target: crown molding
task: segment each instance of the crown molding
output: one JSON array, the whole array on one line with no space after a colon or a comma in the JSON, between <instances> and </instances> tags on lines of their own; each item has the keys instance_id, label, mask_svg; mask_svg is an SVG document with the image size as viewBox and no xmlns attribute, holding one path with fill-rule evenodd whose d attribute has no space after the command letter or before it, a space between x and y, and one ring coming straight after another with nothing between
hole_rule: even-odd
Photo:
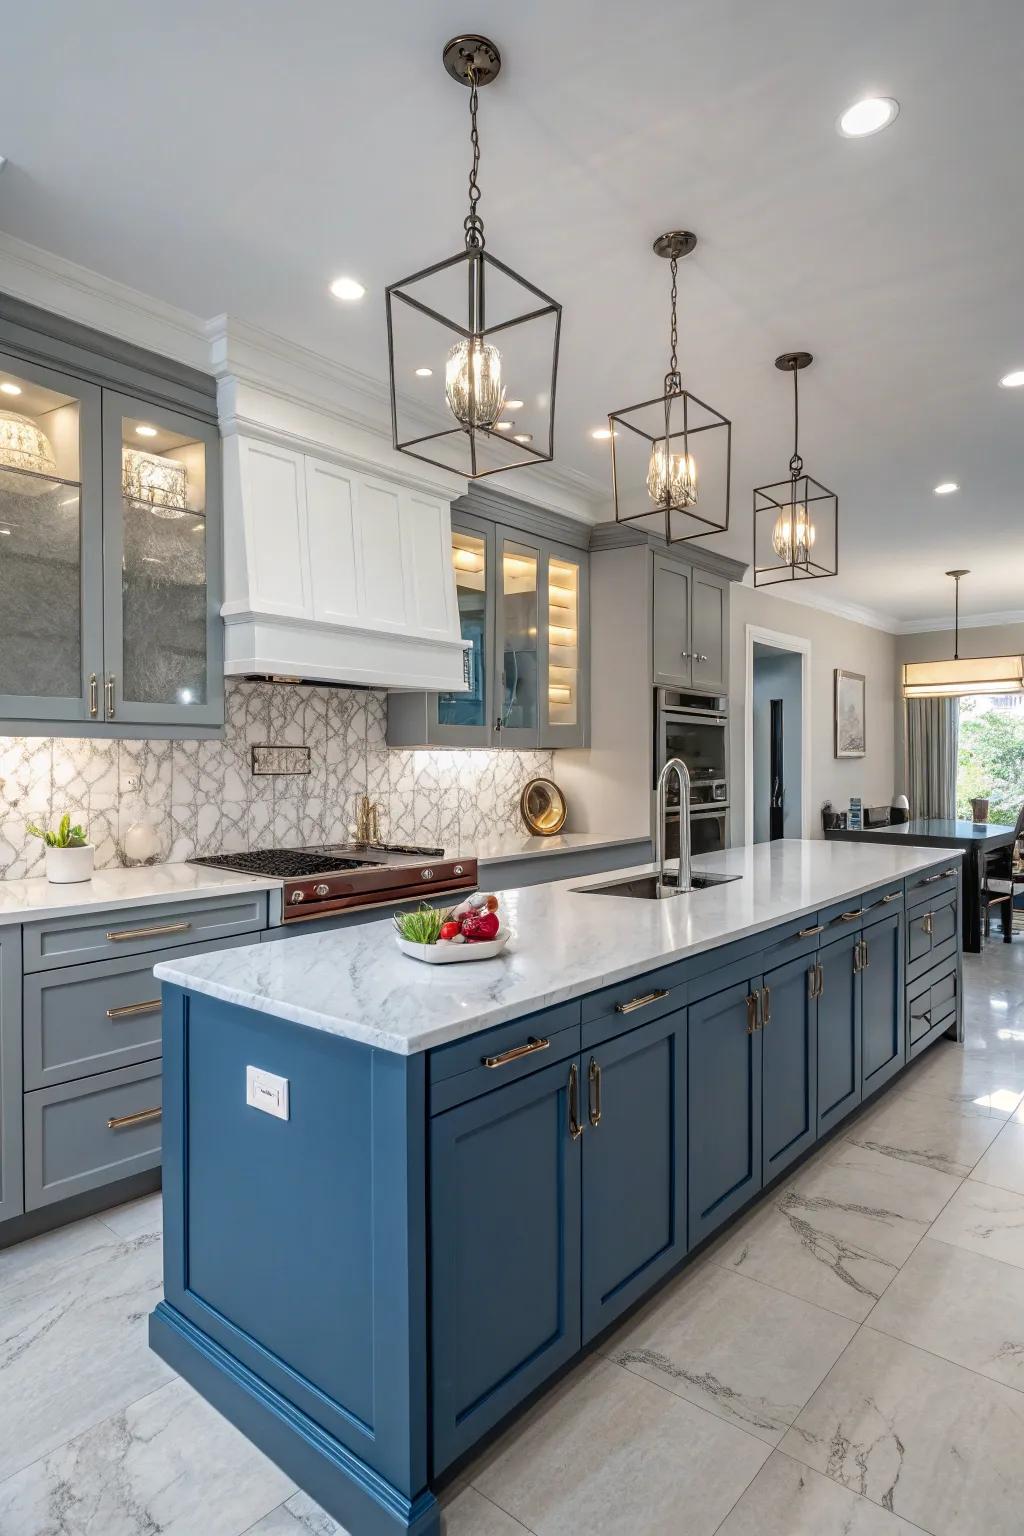
<instances>
[{"instance_id":1,"label":"crown molding","mask_svg":"<svg viewBox=\"0 0 1024 1536\"><path fill-rule=\"evenodd\" d=\"M1017 624L1024 624L1024 610L1010 610L1006 611L960 616L959 625L960 630L990 627L999 627ZM954 620L948 615L914 620L900 621L895 632L902 635L925 633L939 631L953 631L955 627Z\"/></svg>"},{"instance_id":2,"label":"crown molding","mask_svg":"<svg viewBox=\"0 0 1024 1536\"><path fill-rule=\"evenodd\" d=\"M824 594L804 590L810 583L791 583L786 584L786 592L776 592L771 585L755 589L760 592L769 593L779 600L798 603L803 606L812 607L836 617L894 635L900 633L899 622L895 617L869 607L829 597ZM748 572L743 584L753 589L753 575Z\"/></svg>"}]
</instances>

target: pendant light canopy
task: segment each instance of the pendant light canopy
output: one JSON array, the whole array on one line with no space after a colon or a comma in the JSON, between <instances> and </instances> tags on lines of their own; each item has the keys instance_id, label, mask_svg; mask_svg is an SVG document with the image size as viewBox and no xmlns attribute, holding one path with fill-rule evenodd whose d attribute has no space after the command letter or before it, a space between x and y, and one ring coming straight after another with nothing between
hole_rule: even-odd
<instances>
[{"instance_id":1,"label":"pendant light canopy","mask_svg":"<svg viewBox=\"0 0 1024 1536\"><path fill-rule=\"evenodd\" d=\"M486 250L483 219L480 214L478 92L498 76L502 62L496 45L482 36L452 38L442 52L447 74L469 89L471 161L463 251L386 288L393 443L397 450L472 479L553 458L554 412L561 306Z\"/></svg>"},{"instance_id":2,"label":"pendant light canopy","mask_svg":"<svg viewBox=\"0 0 1024 1536\"><path fill-rule=\"evenodd\" d=\"M802 580L834 576L838 569L838 496L805 472L799 449L799 373L813 362L812 354L802 351L783 354L775 359L776 369L793 374L794 442L787 480L753 489L754 536L754 586L764 586L792 580Z\"/></svg>"},{"instance_id":3,"label":"pendant light canopy","mask_svg":"<svg viewBox=\"0 0 1024 1536\"><path fill-rule=\"evenodd\" d=\"M698 237L687 231L670 231L654 241L654 253L670 262L671 290L670 358L661 396L608 414L616 522L630 522L653 516L663 517L666 542L677 543L726 531L729 521L731 461L731 421L684 388L678 363L677 278L679 261L695 248Z\"/></svg>"},{"instance_id":4,"label":"pendant light canopy","mask_svg":"<svg viewBox=\"0 0 1024 1536\"><path fill-rule=\"evenodd\" d=\"M965 568L946 572L955 582L955 609L954 654L950 659L903 664L903 697L956 697L973 694L1011 694L1024 692L1024 656L1016 655L975 658L959 658L959 584L961 579L970 573Z\"/></svg>"}]
</instances>

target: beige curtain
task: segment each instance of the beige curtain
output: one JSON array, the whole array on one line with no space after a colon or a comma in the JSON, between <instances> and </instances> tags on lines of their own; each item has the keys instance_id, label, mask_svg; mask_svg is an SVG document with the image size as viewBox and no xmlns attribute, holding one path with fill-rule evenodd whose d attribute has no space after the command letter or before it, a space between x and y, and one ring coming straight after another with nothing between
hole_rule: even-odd
<instances>
[{"instance_id":1,"label":"beige curtain","mask_svg":"<svg viewBox=\"0 0 1024 1536\"><path fill-rule=\"evenodd\" d=\"M953 818L956 814L956 792L959 701L955 698L913 698L906 701L907 778L911 818Z\"/></svg>"}]
</instances>

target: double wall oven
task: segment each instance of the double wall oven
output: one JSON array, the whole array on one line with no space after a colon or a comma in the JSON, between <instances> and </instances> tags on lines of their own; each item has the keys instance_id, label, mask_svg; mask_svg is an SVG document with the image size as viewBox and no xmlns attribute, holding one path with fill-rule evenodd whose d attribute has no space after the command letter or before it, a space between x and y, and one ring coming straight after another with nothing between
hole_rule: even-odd
<instances>
[{"instance_id":1,"label":"double wall oven","mask_svg":"<svg viewBox=\"0 0 1024 1536\"><path fill-rule=\"evenodd\" d=\"M691 852L695 854L719 851L729 846L728 717L725 697L688 694L659 687L655 695L655 781L665 763L676 756L688 766L691 784ZM674 857L679 853L679 820L678 787L674 777L669 782L667 856Z\"/></svg>"}]
</instances>

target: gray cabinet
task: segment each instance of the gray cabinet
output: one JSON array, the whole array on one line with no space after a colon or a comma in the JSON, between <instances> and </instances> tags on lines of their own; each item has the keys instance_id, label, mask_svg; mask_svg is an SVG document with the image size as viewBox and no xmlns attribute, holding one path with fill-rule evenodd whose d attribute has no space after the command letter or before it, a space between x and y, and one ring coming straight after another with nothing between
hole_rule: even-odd
<instances>
[{"instance_id":1,"label":"gray cabinet","mask_svg":"<svg viewBox=\"0 0 1024 1536\"><path fill-rule=\"evenodd\" d=\"M220 453L213 380L36 312L39 333L8 318L7 309L28 310L3 299L0 318L0 380L0 654L3 658L0 727L7 734L114 734L213 734L224 718L221 601ZM180 400L198 412L171 409L154 401ZM132 380L141 387L137 396L113 386ZM67 372L37 359L66 361Z\"/></svg>"},{"instance_id":2,"label":"gray cabinet","mask_svg":"<svg viewBox=\"0 0 1024 1536\"><path fill-rule=\"evenodd\" d=\"M729 631L728 614L728 584L724 579L694 567L691 578L691 631L692 689L706 694L727 692Z\"/></svg>"},{"instance_id":3,"label":"gray cabinet","mask_svg":"<svg viewBox=\"0 0 1024 1536\"><path fill-rule=\"evenodd\" d=\"M23 1209L22 1168L22 1061L20 928L12 926L0 929L0 1222L19 1215Z\"/></svg>"},{"instance_id":4,"label":"gray cabinet","mask_svg":"<svg viewBox=\"0 0 1024 1536\"><path fill-rule=\"evenodd\" d=\"M692 676L690 631L691 627L691 568L668 558L655 555L653 561L653 665L655 686L687 690L691 685Z\"/></svg>"},{"instance_id":5,"label":"gray cabinet","mask_svg":"<svg viewBox=\"0 0 1024 1536\"><path fill-rule=\"evenodd\" d=\"M42 1089L25 1096L25 1209L31 1211L159 1166L161 1149L161 1063L149 1062Z\"/></svg>"},{"instance_id":6,"label":"gray cabinet","mask_svg":"<svg viewBox=\"0 0 1024 1536\"><path fill-rule=\"evenodd\" d=\"M589 604L588 559L586 552L529 530L457 510L452 513L452 553L462 638L470 642L465 664L466 690L447 693L395 692L388 699L388 744L393 747L446 746L529 749L587 745L589 721Z\"/></svg>"},{"instance_id":7,"label":"gray cabinet","mask_svg":"<svg viewBox=\"0 0 1024 1536\"><path fill-rule=\"evenodd\" d=\"M714 694L725 693L728 685L729 610L728 582L724 577L655 553L653 560L653 669L655 686Z\"/></svg>"}]
</instances>

